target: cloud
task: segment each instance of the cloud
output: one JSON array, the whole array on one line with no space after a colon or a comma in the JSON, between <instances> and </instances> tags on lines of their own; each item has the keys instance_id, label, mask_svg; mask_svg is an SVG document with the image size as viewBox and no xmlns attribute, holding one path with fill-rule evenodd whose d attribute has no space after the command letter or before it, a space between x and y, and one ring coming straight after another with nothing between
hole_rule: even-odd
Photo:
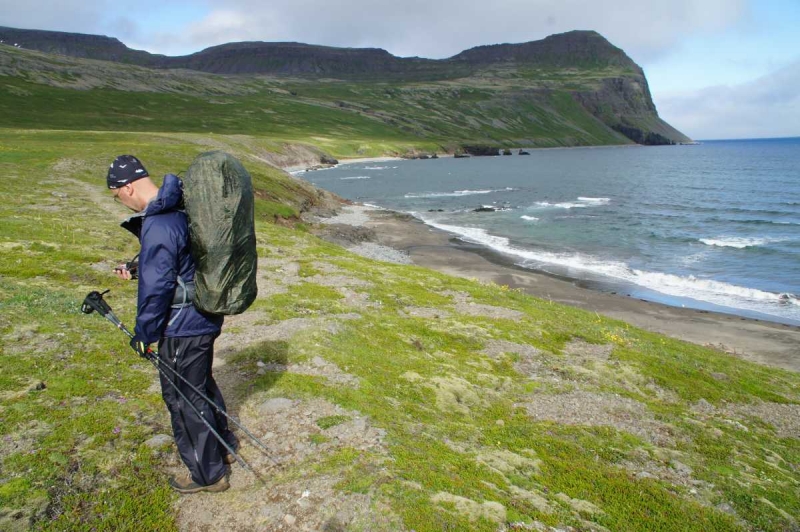
<instances>
[{"instance_id":1,"label":"cloud","mask_svg":"<svg viewBox=\"0 0 800 532\"><path fill-rule=\"evenodd\" d=\"M16 0L0 0L0 25L19 28L32 29L41 29L57 31L88 32L93 32L98 29L97 21L99 13L103 13L112 4L106 0L90 0L80 1L68 0L64 2L53 0L20 2Z\"/></svg>"},{"instance_id":2,"label":"cloud","mask_svg":"<svg viewBox=\"0 0 800 532\"><path fill-rule=\"evenodd\" d=\"M147 36L147 27L153 23L153 13L164 13L166 3L160 0L31 0L23 2L16 0L0 0L0 25L17 28L83 33L103 35L117 38L126 44L138 43ZM174 5L185 5L187 0L178 0Z\"/></svg>"},{"instance_id":3,"label":"cloud","mask_svg":"<svg viewBox=\"0 0 800 532\"><path fill-rule=\"evenodd\" d=\"M499 0L492 2L469 0L393 0L342 0L335 2L324 0L206 0L193 3L179 2L186 7L195 6L201 20L176 20L170 31L148 31L145 24L141 24L135 43L153 52L172 54L193 52L208 46L241 40L294 41L335 46L381 47L399 56L448 57L475 45L536 40L551 34L576 29L592 29L598 31L641 62L666 53L685 36L722 30L741 20L747 11L747 0L675 0L665 1L619 0ZM0 0L0 25L67 31L95 32L128 39L112 21L121 17L152 20L169 7L154 0L132 1L89 0L31 1L21 4L15 0Z\"/></svg>"},{"instance_id":4,"label":"cloud","mask_svg":"<svg viewBox=\"0 0 800 532\"><path fill-rule=\"evenodd\" d=\"M690 92L663 94L658 98L658 107L660 116L692 138L709 139L800 136L800 85L800 57L771 73L750 82L738 85L709 87Z\"/></svg>"}]
</instances>

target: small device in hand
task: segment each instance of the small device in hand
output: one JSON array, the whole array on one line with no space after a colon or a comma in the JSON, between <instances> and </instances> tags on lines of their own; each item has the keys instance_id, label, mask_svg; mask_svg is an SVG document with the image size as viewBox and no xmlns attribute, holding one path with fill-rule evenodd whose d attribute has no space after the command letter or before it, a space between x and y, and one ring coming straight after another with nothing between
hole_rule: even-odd
<instances>
[{"instance_id":1,"label":"small device in hand","mask_svg":"<svg viewBox=\"0 0 800 532\"><path fill-rule=\"evenodd\" d=\"M114 268L114 271L121 272L127 270L130 274L132 279L138 279L138 253L134 258L129 261L125 263L124 268L123 266Z\"/></svg>"}]
</instances>

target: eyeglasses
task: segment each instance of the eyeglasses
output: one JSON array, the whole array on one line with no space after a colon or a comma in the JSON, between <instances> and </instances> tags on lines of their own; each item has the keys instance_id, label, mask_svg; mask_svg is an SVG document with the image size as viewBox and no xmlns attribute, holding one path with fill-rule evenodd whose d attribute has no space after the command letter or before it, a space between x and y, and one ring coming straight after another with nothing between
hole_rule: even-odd
<instances>
[{"instance_id":1,"label":"eyeglasses","mask_svg":"<svg viewBox=\"0 0 800 532\"><path fill-rule=\"evenodd\" d=\"M125 204L121 201L120 194L122 190L126 185L122 185L124 186L114 189L113 188L114 192L112 192L114 201L119 204L123 205Z\"/></svg>"}]
</instances>

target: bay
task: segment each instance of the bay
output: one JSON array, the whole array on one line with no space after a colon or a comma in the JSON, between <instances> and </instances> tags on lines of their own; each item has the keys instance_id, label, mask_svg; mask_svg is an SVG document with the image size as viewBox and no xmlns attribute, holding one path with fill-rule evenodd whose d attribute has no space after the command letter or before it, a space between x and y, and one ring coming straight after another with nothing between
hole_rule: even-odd
<instances>
[{"instance_id":1,"label":"bay","mask_svg":"<svg viewBox=\"0 0 800 532\"><path fill-rule=\"evenodd\" d=\"M346 198L408 213L463 240L494 250L519 266L580 281L596 288L672 305L717 311L800 325L800 179L800 138L759 140L709 141L690 146L636 147L606 147L528 150L532 154L461 159L407 160L348 164L299 176Z\"/></svg>"}]
</instances>

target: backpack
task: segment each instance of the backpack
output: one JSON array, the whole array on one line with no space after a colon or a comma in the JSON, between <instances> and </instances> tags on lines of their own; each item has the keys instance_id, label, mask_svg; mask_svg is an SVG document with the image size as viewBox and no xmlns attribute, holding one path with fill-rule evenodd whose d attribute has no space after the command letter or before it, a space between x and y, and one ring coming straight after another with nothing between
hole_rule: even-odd
<instances>
[{"instance_id":1,"label":"backpack","mask_svg":"<svg viewBox=\"0 0 800 532\"><path fill-rule=\"evenodd\" d=\"M207 313L229 315L243 313L257 297L257 255L254 216L254 195L250 176L239 160L224 151L211 151L198 155L188 169L183 180L184 206L188 221L191 251L195 264L195 291L193 302L197 308Z\"/></svg>"}]
</instances>

